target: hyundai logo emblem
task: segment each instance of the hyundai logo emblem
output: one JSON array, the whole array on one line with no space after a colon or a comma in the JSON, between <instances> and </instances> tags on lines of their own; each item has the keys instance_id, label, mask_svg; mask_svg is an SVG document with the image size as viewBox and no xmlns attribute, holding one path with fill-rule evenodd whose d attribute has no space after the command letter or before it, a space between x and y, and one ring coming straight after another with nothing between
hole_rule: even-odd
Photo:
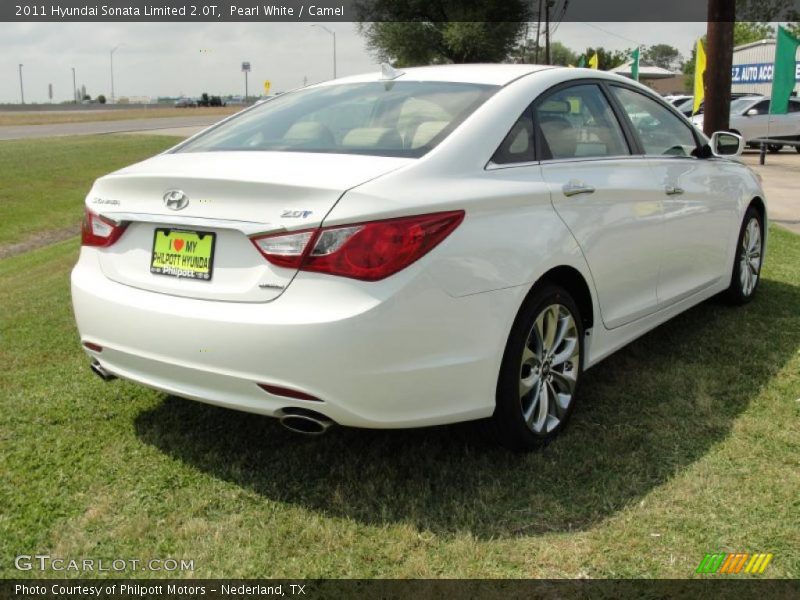
<instances>
[{"instance_id":1,"label":"hyundai logo emblem","mask_svg":"<svg viewBox=\"0 0 800 600\"><path fill-rule=\"evenodd\" d=\"M166 192L163 198L165 206L169 209L176 211L184 209L189 204L189 198L182 190L171 190Z\"/></svg>"}]
</instances>

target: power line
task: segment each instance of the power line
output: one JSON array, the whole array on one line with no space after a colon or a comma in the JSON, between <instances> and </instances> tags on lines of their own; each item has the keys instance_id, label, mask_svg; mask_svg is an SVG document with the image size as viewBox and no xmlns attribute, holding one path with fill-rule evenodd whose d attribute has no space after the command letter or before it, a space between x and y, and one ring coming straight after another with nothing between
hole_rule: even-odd
<instances>
[{"instance_id":1,"label":"power line","mask_svg":"<svg viewBox=\"0 0 800 600\"><path fill-rule=\"evenodd\" d=\"M630 39L603 28L592 23L586 22L581 22L582 24L593 28L623 40L634 43L637 47L641 46L645 46L645 44L635 40Z\"/></svg>"}]
</instances>

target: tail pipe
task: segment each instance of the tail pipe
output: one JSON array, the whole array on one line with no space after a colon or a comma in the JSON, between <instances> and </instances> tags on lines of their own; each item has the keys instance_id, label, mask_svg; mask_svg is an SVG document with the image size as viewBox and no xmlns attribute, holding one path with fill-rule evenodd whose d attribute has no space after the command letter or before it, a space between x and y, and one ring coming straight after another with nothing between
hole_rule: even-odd
<instances>
[{"instance_id":1,"label":"tail pipe","mask_svg":"<svg viewBox=\"0 0 800 600\"><path fill-rule=\"evenodd\" d=\"M298 408L287 408L282 411L279 421L285 428L296 433L313 436L322 435L331 427L336 423L324 415L315 411Z\"/></svg>"},{"instance_id":2,"label":"tail pipe","mask_svg":"<svg viewBox=\"0 0 800 600\"><path fill-rule=\"evenodd\" d=\"M108 371L96 360L91 363L90 367L93 373L94 373L104 381L108 382L113 380L117 378L116 376Z\"/></svg>"}]
</instances>

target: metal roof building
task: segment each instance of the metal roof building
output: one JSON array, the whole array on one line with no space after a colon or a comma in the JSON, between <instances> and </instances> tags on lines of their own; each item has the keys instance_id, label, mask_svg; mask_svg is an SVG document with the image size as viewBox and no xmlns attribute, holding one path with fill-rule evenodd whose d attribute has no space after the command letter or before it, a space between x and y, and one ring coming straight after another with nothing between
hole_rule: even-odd
<instances>
[{"instance_id":1,"label":"metal roof building","mask_svg":"<svg viewBox=\"0 0 800 600\"><path fill-rule=\"evenodd\" d=\"M732 92L763 94L769 96L771 93L776 41L772 39L763 39L755 42L735 47L733 53ZM796 62L796 81L795 92L800 93L800 62Z\"/></svg>"}]
</instances>

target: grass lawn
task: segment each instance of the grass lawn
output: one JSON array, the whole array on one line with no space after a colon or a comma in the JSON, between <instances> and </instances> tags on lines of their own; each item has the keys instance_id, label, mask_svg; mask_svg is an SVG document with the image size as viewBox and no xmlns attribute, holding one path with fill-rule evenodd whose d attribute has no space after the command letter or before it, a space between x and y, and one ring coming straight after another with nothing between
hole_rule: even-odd
<instances>
[{"instance_id":1,"label":"grass lawn","mask_svg":"<svg viewBox=\"0 0 800 600\"><path fill-rule=\"evenodd\" d=\"M109 172L156 154L178 143L180 138L156 136L101 135L28 140L0 141L0 246L29 239L34 235L79 225L83 215L83 202L96 178Z\"/></svg>"},{"instance_id":2,"label":"grass lawn","mask_svg":"<svg viewBox=\"0 0 800 600\"><path fill-rule=\"evenodd\" d=\"M755 302L737 309L710 301L676 318L587 372L571 425L555 443L538 454L514 455L479 440L472 425L389 432L335 428L321 438L301 438L282 429L276 421L170 397L125 381L104 383L90 373L71 314L68 276L79 250L77 237L0 261L0 556L0 577L38 577L38 571L16 572L13 558L20 554L49 554L55 558L193 558L196 571L168 575L191 577L691 577L706 552L773 552L765 577L800 578L800 237L773 227L763 281ZM3 236L11 240L24 219L9 227L6 199L39 189L35 198L65 220L80 217L80 202L94 176L172 144L162 138L108 137L57 140L43 165L27 166L22 157L43 141L0 143L0 166L12 161L43 178L33 183L20 173L12 186L0 177ZM50 214L28 228L50 226ZM158 573L127 571L126 576L150 577ZM48 575L76 577L75 571Z\"/></svg>"},{"instance_id":3,"label":"grass lawn","mask_svg":"<svg viewBox=\"0 0 800 600\"><path fill-rule=\"evenodd\" d=\"M691 577L705 552L774 552L766 576L800 576L800 496L800 237L773 228L770 254L758 300L739 310L709 301L629 346L586 374L581 402L565 435L540 454L516 456L474 439L471 425L393 432L335 429L322 438L303 438L288 433L272 420L172 398L121 380L106 385L90 373L79 345L70 308L68 274L77 254L76 238L0 262L1 349L0 396L0 577L16 577L12 557L25 552L72 557L178 557L196 560L194 576L375 577Z\"/></svg>"},{"instance_id":4,"label":"grass lawn","mask_svg":"<svg viewBox=\"0 0 800 600\"><path fill-rule=\"evenodd\" d=\"M174 107L166 107L160 106L146 109L97 109L85 111L21 112L0 112L0 126L52 124L86 122L126 120L131 119L213 115L226 116L242 110L243 106L217 107L199 107L178 109Z\"/></svg>"}]
</instances>

